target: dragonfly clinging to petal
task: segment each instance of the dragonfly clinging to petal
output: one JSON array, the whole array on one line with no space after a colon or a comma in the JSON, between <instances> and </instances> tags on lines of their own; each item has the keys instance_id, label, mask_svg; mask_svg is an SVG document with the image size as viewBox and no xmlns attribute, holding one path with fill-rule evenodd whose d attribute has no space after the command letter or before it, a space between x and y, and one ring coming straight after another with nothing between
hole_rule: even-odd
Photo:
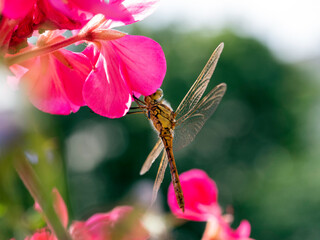
<instances>
[{"instance_id":1,"label":"dragonfly clinging to petal","mask_svg":"<svg viewBox=\"0 0 320 240\"><path fill-rule=\"evenodd\" d=\"M140 173L141 175L147 172L155 160L160 154L163 149L163 153L153 189L153 195L152 202L155 201L157 194L164 177L165 170L169 162L172 180L178 204L182 211L184 211L184 200L174 157L173 150L178 150L190 144L208 119L215 111L226 91L226 84L222 83L213 88L205 97L200 99L205 91L216 66L224 45L221 43L215 50L202 71L178 107L174 112L169 105L162 99L163 94L160 88L153 94L145 97L143 102L139 98L135 98L138 107L131 108L132 110L139 109L138 111L128 113L145 113L148 119L151 120L154 127L159 133L159 139L143 165Z\"/></svg>"}]
</instances>

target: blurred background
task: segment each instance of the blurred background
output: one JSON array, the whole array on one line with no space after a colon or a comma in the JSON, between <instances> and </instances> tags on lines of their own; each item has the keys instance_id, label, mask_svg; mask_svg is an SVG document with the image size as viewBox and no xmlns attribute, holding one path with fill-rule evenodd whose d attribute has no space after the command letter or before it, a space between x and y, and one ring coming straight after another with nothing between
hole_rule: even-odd
<instances>
[{"instance_id":1,"label":"blurred background","mask_svg":"<svg viewBox=\"0 0 320 240\"><path fill-rule=\"evenodd\" d=\"M121 29L130 33L148 36L161 44L167 59L167 74L162 86L166 98L175 110L213 52L220 42L224 42L225 47L208 89L222 82L228 83L228 90L216 112L207 122L192 144L176 153L177 166L180 173L193 168L203 169L216 181L219 191L219 202L224 209L232 207L235 219L233 225L235 229L243 218L249 220L252 227L252 238L262 240L304 239L309 240L320 239L320 147L320 128L318 123L320 116L320 23L318 15L320 9L318 1L241 1L174 1L164 0L159 9L146 20ZM43 113L31 106L25 106L19 94L10 93L2 83L0 92L0 239L21 239L29 232L44 225L41 217L33 209L33 201L14 171L10 160L18 141L47 186L57 186L67 202L71 219L85 219L97 212L106 212L118 205L148 205L158 166L158 160L146 175L139 176L140 168L157 140L157 136L144 115L132 115L117 119L107 119L93 113L85 107L75 114L67 116L55 116ZM175 222L171 216L165 199L171 178L167 170L154 210L161 217L152 219L158 232L158 239L200 239L204 230L205 222Z\"/></svg>"}]
</instances>

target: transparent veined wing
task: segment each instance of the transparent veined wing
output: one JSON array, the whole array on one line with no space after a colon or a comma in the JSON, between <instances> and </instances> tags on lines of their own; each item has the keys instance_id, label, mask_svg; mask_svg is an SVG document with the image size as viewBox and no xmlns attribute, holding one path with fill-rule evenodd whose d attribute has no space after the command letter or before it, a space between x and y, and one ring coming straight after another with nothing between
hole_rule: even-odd
<instances>
[{"instance_id":1,"label":"transparent veined wing","mask_svg":"<svg viewBox=\"0 0 320 240\"><path fill-rule=\"evenodd\" d=\"M223 49L224 45L225 44L221 43L219 45L214 51L200 74L178 107L175 112L177 117L187 115L189 111L191 111L196 105L199 101L207 87L208 84L214 71L220 56Z\"/></svg>"},{"instance_id":2,"label":"transparent veined wing","mask_svg":"<svg viewBox=\"0 0 320 240\"><path fill-rule=\"evenodd\" d=\"M176 127L174 131L173 147L175 151L176 151L186 146L191 143L209 117L214 113L221 100L225 93L226 89L226 83L221 83L213 89L186 115L177 120Z\"/></svg>"},{"instance_id":3,"label":"transparent veined wing","mask_svg":"<svg viewBox=\"0 0 320 240\"><path fill-rule=\"evenodd\" d=\"M148 171L155 160L160 154L164 147L161 139L159 139L150 153L144 163L140 171L140 175L142 175L144 174Z\"/></svg>"},{"instance_id":4,"label":"transparent veined wing","mask_svg":"<svg viewBox=\"0 0 320 240\"><path fill-rule=\"evenodd\" d=\"M156 178L154 183L153 190L152 199L151 203L152 205L155 201L157 197L157 195L161 185L164 178L166 167L167 169L168 162L168 158L165 150L164 149L162 156L160 164L158 170Z\"/></svg>"}]
</instances>

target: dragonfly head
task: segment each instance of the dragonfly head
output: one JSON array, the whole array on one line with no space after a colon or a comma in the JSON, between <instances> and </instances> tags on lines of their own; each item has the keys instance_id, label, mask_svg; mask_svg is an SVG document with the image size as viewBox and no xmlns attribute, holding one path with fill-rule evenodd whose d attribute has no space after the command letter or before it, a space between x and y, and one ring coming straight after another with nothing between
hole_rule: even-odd
<instances>
[{"instance_id":1,"label":"dragonfly head","mask_svg":"<svg viewBox=\"0 0 320 240\"><path fill-rule=\"evenodd\" d=\"M160 88L156 90L156 92L148 96L146 96L144 100L148 103L149 102L156 101L158 102L162 100L163 96L163 90Z\"/></svg>"}]
</instances>

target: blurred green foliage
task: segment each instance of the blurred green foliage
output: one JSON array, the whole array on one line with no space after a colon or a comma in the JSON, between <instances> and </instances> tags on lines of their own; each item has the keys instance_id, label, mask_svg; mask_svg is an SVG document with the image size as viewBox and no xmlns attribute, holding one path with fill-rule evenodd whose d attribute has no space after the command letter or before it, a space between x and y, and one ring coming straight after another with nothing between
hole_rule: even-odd
<instances>
[{"instance_id":1,"label":"blurred green foliage","mask_svg":"<svg viewBox=\"0 0 320 240\"><path fill-rule=\"evenodd\" d=\"M208 90L219 83L226 82L228 86L227 92L216 112L209 120L191 145L176 153L177 166L180 173L193 168L204 169L216 182L219 189L219 202L225 208L232 205L235 217L234 228L243 219L249 220L252 226L252 238L261 240L308 239L320 239L320 214L317 210L320 204L320 164L317 160L318 149L310 149L315 132L309 131L310 111L314 106L319 88L313 80L314 76L302 70L296 65L282 63L262 44L254 38L239 36L228 30L218 34L205 31L181 33L174 28L170 28L156 31L136 28L131 33L149 36L159 42L163 48L167 59L167 74L162 86L166 98L175 109L199 74L215 47L221 42L226 44ZM106 119L91 112L88 108L84 107L78 113L67 116L54 116L33 110L37 127L48 139L31 145L38 146L53 139L62 155L62 162L60 157L55 157L56 167L42 166L43 179L50 176L48 169L54 169L53 175L60 176L57 185L62 186L66 183L70 215L74 219L84 219L96 212L108 211L117 205L124 204L135 204L134 189L143 182L152 183L156 175L158 161L145 176L139 176L140 168L156 141L156 135L144 115L126 116L120 119ZM6 166L5 160L0 160L0 239L7 239L13 236L14 232L26 227L26 216L32 212L32 200L15 175L14 171ZM167 239L200 239L206 224L189 222L174 228ZM160 204L167 212L166 193L171 179L167 171L159 196ZM25 140L31 142L32 137Z\"/></svg>"}]
</instances>

